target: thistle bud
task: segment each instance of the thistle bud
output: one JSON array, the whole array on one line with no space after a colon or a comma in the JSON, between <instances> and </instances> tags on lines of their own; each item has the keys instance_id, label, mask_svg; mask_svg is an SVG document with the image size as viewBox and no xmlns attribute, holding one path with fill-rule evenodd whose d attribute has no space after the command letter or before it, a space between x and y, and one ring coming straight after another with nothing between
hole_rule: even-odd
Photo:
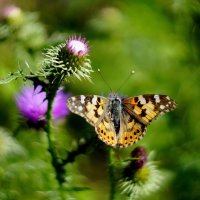
<instances>
[{"instance_id":1,"label":"thistle bud","mask_svg":"<svg viewBox=\"0 0 200 200\"><path fill-rule=\"evenodd\" d=\"M131 153L131 157L136 159L132 161L131 164L134 168L135 169L139 169L141 168L146 164L147 160L147 153L145 149L146 148L140 147L136 147Z\"/></svg>"},{"instance_id":2,"label":"thistle bud","mask_svg":"<svg viewBox=\"0 0 200 200\"><path fill-rule=\"evenodd\" d=\"M58 75L63 76L67 79L72 76L74 76L81 80L81 78L88 79L90 80L90 73L93 71L91 66L91 62L89 58L88 57L89 47L88 49L88 44L84 38L74 36L72 37L67 38L66 43L64 43L56 47L53 47L48 50L46 54L46 59L45 59L43 71L46 72L47 76L52 75Z\"/></svg>"},{"instance_id":3,"label":"thistle bud","mask_svg":"<svg viewBox=\"0 0 200 200\"><path fill-rule=\"evenodd\" d=\"M160 187L163 180L163 175L161 171L157 169L157 167L154 162L150 161L148 161L148 157L146 151L143 147L137 147L131 152L131 156L133 160L126 166L125 167L123 171L121 179L119 181L119 189L121 192L123 194L130 197L130 199L139 199L145 196L149 195L153 192L157 191Z\"/></svg>"},{"instance_id":4,"label":"thistle bud","mask_svg":"<svg viewBox=\"0 0 200 200\"><path fill-rule=\"evenodd\" d=\"M17 26L21 25L23 22L24 18L22 10L18 7L14 5L10 5L8 6L3 9L3 13L2 14L5 19L7 19L7 20L10 25Z\"/></svg>"}]
</instances>

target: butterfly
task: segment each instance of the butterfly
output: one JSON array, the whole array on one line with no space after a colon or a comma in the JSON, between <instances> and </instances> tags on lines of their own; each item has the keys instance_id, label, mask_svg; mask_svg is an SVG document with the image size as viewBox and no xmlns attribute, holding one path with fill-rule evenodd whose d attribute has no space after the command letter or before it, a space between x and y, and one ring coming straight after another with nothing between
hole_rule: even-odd
<instances>
[{"instance_id":1,"label":"butterfly","mask_svg":"<svg viewBox=\"0 0 200 200\"><path fill-rule=\"evenodd\" d=\"M108 145L114 147L118 147L123 148L135 143L142 138L143 138L149 124L155 119L159 116L176 108L176 102L166 95L148 94L130 97L121 97L116 93L112 92L107 98L102 96L94 95L82 95L70 97L67 101L67 104L70 111L85 118L88 123L95 127L95 130L99 138Z\"/></svg>"}]
</instances>

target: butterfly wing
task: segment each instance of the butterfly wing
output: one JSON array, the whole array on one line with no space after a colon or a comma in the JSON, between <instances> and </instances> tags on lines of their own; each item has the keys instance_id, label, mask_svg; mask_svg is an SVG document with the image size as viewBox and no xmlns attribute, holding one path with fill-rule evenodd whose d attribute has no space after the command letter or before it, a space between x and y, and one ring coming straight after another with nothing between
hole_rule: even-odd
<instances>
[{"instance_id":1,"label":"butterfly wing","mask_svg":"<svg viewBox=\"0 0 200 200\"><path fill-rule=\"evenodd\" d=\"M117 145L118 147L123 148L128 146L134 143L135 143L143 137L146 131L146 125L145 125L137 120L134 116L129 114L125 109L124 111L123 109L121 118L120 131L118 136Z\"/></svg>"},{"instance_id":2,"label":"butterfly wing","mask_svg":"<svg viewBox=\"0 0 200 200\"><path fill-rule=\"evenodd\" d=\"M81 96L76 96L70 97L67 101L67 105L70 111L85 118L87 122L94 126L101 117L105 111L105 109L107 105L107 98L101 96L93 95L83 96L85 95L79 95Z\"/></svg>"},{"instance_id":3,"label":"butterfly wing","mask_svg":"<svg viewBox=\"0 0 200 200\"><path fill-rule=\"evenodd\" d=\"M160 95L148 94L147 95L143 95L132 97L130 97L122 99L122 115L121 120L120 131L118 137L117 145L122 148L130 145L137 142L139 140L143 137L146 131L147 127L148 124L159 116L167 112L171 111L176 108L176 103L168 96L164 95Z\"/></svg>"},{"instance_id":4,"label":"butterfly wing","mask_svg":"<svg viewBox=\"0 0 200 200\"><path fill-rule=\"evenodd\" d=\"M176 104L174 100L173 100L168 96L164 95L146 94L147 95L142 95L138 96L125 98L122 100L122 104L123 108L124 109L132 116L133 116L140 122L146 125L148 125L151 121L155 119L159 116L167 112L169 112L175 109L176 108Z\"/></svg>"},{"instance_id":5,"label":"butterfly wing","mask_svg":"<svg viewBox=\"0 0 200 200\"><path fill-rule=\"evenodd\" d=\"M149 94L132 97L122 99L122 113L120 121L120 130L118 134L116 133L113 122L112 122L108 106L108 102L107 98L101 96L93 95L86 96L82 95L69 98L67 104L70 110L70 111L83 117L93 126L94 126L99 138L104 142L109 145L115 147L117 146L122 148L132 144L136 142L141 139L144 135L146 131L146 127L152 120L165 113L175 109L176 104L170 97L165 95L160 95Z\"/></svg>"},{"instance_id":6,"label":"butterfly wing","mask_svg":"<svg viewBox=\"0 0 200 200\"><path fill-rule=\"evenodd\" d=\"M86 96L82 95L78 96L70 97L67 102L68 107L70 111L85 118L87 122L88 122L93 126L95 127L95 130L98 136L102 141L111 146L115 146L117 142L116 137L116 135L113 124L111 121L107 106L108 102L107 98L101 96L93 95Z\"/></svg>"},{"instance_id":7,"label":"butterfly wing","mask_svg":"<svg viewBox=\"0 0 200 200\"><path fill-rule=\"evenodd\" d=\"M111 120L109 112L107 110L103 116L101 120L96 124L95 129L97 133L99 138L108 145L115 147L117 143L117 139L116 134L113 123Z\"/></svg>"}]
</instances>

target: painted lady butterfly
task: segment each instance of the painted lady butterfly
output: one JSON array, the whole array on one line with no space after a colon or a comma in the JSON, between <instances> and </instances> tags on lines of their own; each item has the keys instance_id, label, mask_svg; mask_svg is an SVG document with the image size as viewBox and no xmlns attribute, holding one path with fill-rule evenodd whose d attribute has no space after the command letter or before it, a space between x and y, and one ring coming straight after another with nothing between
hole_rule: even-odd
<instances>
[{"instance_id":1,"label":"painted lady butterfly","mask_svg":"<svg viewBox=\"0 0 200 200\"><path fill-rule=\"evenodd\" d=\"M86 96L82 95L69 98L67 102L70 111L83 117L93 126L94 126L99 138L108 145L115 147L119 147L123 148L136 142L141 139L144 135L146 131L147 127L151 122L159 116L167 112L171 111L176 108L176 103L170 97L165 95L149 94L136 96L125 98L121 98L115 93L111 93L108 98L102 96L92 95Z\"/></svg>"}]
</instances>

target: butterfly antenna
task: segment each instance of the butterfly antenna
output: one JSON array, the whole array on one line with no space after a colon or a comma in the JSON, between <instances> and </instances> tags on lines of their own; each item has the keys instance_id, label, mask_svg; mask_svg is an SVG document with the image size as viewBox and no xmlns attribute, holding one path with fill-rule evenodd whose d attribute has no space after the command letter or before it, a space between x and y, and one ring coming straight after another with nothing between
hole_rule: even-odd
<instances>
[{"instance_id":1,"label":"butterfly antenna","mask_svg":"<svg viewBox=\"0 0 200 200\"><path fill-rule=\"evenodd\" d=\"M110 86L106 80L104 78L101 73L100 69L97 69L97 70L105 84L107 85L110 90L111 92L112 90Z\"/></svg>"},{"instance_id":2,"label":"butterfly antenna","mask_svg":"<svg viewBox=\"0 0 200 200\"><path fill-rule=\"evenodd\" d=\"M118 92L125 84L135 72L133 69L130 73L121 85L117 90L116 92Z\"/></svg>"}]
</instances>

